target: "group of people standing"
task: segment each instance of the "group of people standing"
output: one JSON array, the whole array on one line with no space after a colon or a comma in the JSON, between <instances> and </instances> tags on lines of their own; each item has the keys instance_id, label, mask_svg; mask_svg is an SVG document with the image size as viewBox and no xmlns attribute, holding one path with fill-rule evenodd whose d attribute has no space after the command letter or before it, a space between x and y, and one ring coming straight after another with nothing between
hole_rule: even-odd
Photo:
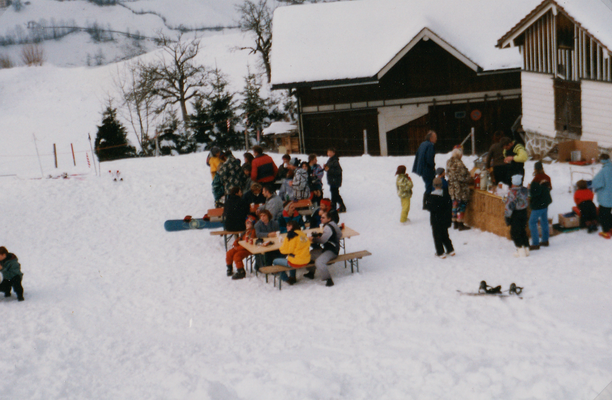
<instances>
[{"instance_id":1,"label":"group of people standing","mask_svg":"<svg viewBox=\"0 0 612 400\"><path fill-rule=\"evenodd\" d=\"M548 208L552 201L552 180L545 172L541 161L534 164L533 180L524 188L525 164L529 157L521 138L512 139L499 130L493 136L494 142L489 151L484 165L490 175L496 191L497 185L502 183L509 186L508 194L504 199L505 208L504 215L506 223L510 227L511 237L516 247L515 257L527 257L530 251L549 246L550 232L548 218ZM463 153L461 146L455 146L447 163L446 170L442 168L435 169L435 144L437 140L437 134L430 130L417 151L412 171L423 178L425 185L423 207L429 211L437 257L444 258L454 252L447 230L452 225L459 230L471 229L464 224L464 216L470 194L469 188L473 181L469 171L461 160ZM589 233L597 231L598 221L602 228L601 236L607 239L612 238L612 165L608 154L602 154L600 158L603 168L594 178L591 184L585 181L578 181L575 195L576 211L580 216L581 226L588 228ZM400 166L396 172L396 180L397 192L402 201L402 211L400 217L402 223L406 221L412 192L412 182L406 172L405 166ZM594 192L597 194L598 208L593 204ZM531 245L526 230L528 224L531 234ZM528 216L528 206L531 212Z\"/></svg>"},{"instance_id":2,"label":"group of people standing","mask_svg":"<svg viewBox=\"0 0 612 400\"><path fill-rule=\"evenodd\" d=\"M270 156L264 153L260 146L253 146L253 154L245 153L245 163L241 166L229 150L224 152L213 148L207 162L210 166L213 179L213 192L217 206L223 205L224 227L227 232L242 232L226 255L227 275L236 280L246 277L243 260L252 254L238 243L244 240L254 240L274 237L280 233L288 233L279 252L267 253L256 266L269 265L286 265L299 268L315 260L316 268L311 268L305 276L314 280L315 269L319 271L327 286L332 286L333 282L327 268L327 262L337 256L338 243L342 235L338 225L340 212L346 212L346 207L339 191L342 184L342 169L335 149L331 148L327 150L328 160L324 166L319 165L315 154L309 155L308 160L303 162L287 154L283 156L283 164L278 168ZM295 200L309 199L319 207L305 221L295 208ZM323 226L323 235L305 239L305 234L301 231L307 224L312 228ZM323 188L322 177L326 173L332 199L323 198ZM284 274L280 278L291 284L295 283L295 270L288 277ZM310 247L312 243L315 248L311 254ZM276 257L286 253L286 258ZM235 264L237 272L232 271Z\"/></svg>"}]
</instances>

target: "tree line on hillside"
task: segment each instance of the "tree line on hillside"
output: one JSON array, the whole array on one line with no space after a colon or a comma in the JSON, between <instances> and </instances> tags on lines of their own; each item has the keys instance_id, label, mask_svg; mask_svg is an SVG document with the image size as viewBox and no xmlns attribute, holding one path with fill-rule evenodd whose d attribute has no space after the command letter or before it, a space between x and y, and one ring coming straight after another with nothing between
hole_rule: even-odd
<instances>
[{"instance_id":1,"label":"tree line on hillside","mask_svg":"<svg viewBox=\"0 0 612 400\"><path fill-rule=\"evenodd\" d=\"M236 94L229 91L226 75L218 68L208 68L194 62L201 49L199 39L186 40L181 34L175 41L161 34L157 41L161 49L158 59L147 62L141 60L126 63L122 69L118 69L114 84L117 91L116 98L109 100L103 113L102 123L98 128L95 146L100 161L129 157L190 153L215 146L234 149L247 148L256 142L263 129L273 121L293 119L295 104L291 96L287 95L280 99L266 98L261 96L262 82L257 73L249 71L245 78L239 101L235 99ZM138 140L139 152L127 141L127 129L120 121L119 115L125 119Z\"/></svg>"}]
</instances>

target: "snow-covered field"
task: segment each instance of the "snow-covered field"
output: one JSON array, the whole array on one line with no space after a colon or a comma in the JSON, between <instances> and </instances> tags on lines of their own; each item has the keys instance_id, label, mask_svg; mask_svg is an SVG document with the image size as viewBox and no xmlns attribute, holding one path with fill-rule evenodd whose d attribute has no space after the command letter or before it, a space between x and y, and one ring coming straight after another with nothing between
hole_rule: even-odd
<instances>
[{"instance_id":1,"label":"snow-covered field","mask_svg":"<svg viewBox=\"0 0 612 400\"><path fill-rule=\"evenodd\" d=\"M0 298L0 399L443 399L527 399L592 400L612 379L612 322L609 316L612 242L582 231L552 237L550 247L534 252L527 259L514 259L511 241L477 230L450 233L458 255L444 260L435 259L428 214L421 207L422 181L413 175L415 186L409 225L399 225L400 202L396 195L394 173L398 165L412 166L413 157L368 157L341 158L345 176L341 192L349 209L341 221L362 234L347 241L348 251L369 250L373 255L361 261L359 274L337 265L332 270L335 287L304 279L280 292L260 276L234 281L226 277L223 241L205 230L168 233L163 230L164 220L203 215L213 202L204 153L173 157L123 160L103 164L100 178L87 163L89 132L93 138L118 65L83 67L83 55L98 50L83 33L45 44L50 61L45 67L0 69L0 244L17 254L23 267L26 302ZM233 49L248 40L236 30L204 37L200 64L216 65L228 75L232 91L241 90L249 63L252 69L258 59ZM90 3L33 0L17 23L12 8L0 15L0 30L43 17L43 6L71 7L76 19L86 20ZM210 22L184 10L200 9L204 2L141 0L128 5L163 12L170 23ZM554 183L549 217L572 209L570 171L567 163L544 166ZM481 280L507 288L513 282L525 288L522 299L459 296L455 290L476 291ZM207 2L211 16L233 8L235 1ZM119 12L107 20L116 29L132 16ZM39 179L64 172L84 174L70 179ZM108 170L121 170L124 182L112 182ZM54 142L60 154L56 170L51 154ZM445 166L447 155L436 155L437 165ZM77 166L73 165L70 143L74 145ZM142 25L152 31L158 22L147 22ZM533 170L533 162L527 163L528 176Z\"/></svg>"},{"instance_id":2,"label":"snow-covered field","mask_svg":"<svg viewBox=\"0 0 612 400\"><path fill-rule=\"evenodd\" d=\"M361 272L353 274L338 264L332 271L336 285L329 289L320 281L301 280L280 292L260 276L234 281L225 276L223 243L206 230L168 233L163 230L163 220L202 215L213 203L204 153L185 156L128 160L102 164L102 178L92 173L81 180L0 178L2 229L0 243L19 256L23 268L26 301L0 300L3 316L0 397L31 399L135 398L196 399L592 399L612 380L612 326L609 316L612 243L582 231L552 237L551 246L523 259L514 259L511 241L477 230L450 233L458 256L444 260L435 259L427 212L421 210L422 180L416 179L409 225L401 226L393 174L398 164L412 165L412 157L371 157L341 158L346 180L341 192L349 210L341 220L362 234L347 241L348 251L370 250L374 255L361 261ZM551 215L570 209L568 165L545 166L554 183ZM455 290L477 290L480 280L507 288L512 281L525 288L522 299L460 297ZM106 174L109 169L122 171L125 182L113 182ZM445 165L446 155L437 155L437 164Z\"/></svg>"}]
</instances>

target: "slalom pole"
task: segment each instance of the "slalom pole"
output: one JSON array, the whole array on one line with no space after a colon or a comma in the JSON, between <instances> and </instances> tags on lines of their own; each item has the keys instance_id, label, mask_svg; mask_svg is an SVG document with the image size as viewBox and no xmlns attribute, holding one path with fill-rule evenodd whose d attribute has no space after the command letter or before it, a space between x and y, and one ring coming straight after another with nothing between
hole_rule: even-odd
<instances>
[{"instance_id":1,"label":"slalom pole","mask_svg":"<svg viewBox=\"0 0 612 400\"><path fill-rule=\"evenodd\" d=\"M34 133L33 132L33 137L38 159L41 172L41 178L45 179L44 178L44 174L40 157L38 149L36 142L36 138Z\"/></svg>"},{"instance_id":2,"label":"slalom pole","mask_svg":"<svg viewBox=\"0 0 612 400\"><path fill-rule=\"evenodd\" d=\"M93 150L93 147L91 139L91 136L88 132L89 143L90 141L90 146L92 154L92 161L94 166L94 170L97 176L99 176L98 171L96 167L95 156L95 154Z\"/></svg>"}]
</instances>

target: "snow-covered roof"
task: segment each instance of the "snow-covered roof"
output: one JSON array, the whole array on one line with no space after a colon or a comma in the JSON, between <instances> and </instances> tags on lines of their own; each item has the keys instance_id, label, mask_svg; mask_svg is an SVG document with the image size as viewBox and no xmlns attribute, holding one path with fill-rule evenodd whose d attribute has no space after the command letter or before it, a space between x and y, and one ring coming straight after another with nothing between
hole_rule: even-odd
<instances>
[{"instance_id":1,"label":"snow-covered roof","mask_svg":"<svg viewBox=\"0 0 612 400\"><path fill-rule=\"evenodd\" d=\"M598 41L610 51L612 51L612 0L563 0L557 1L549 0L545 0L532 10L521 18L511 30L501 37L499 44L503 46L503 42L508 42L509 38L515 37L534 22L532 20L539 17L540 13L547 11L552 6L560 8L571 18L594 37Z\"/></svg>"},{"instance_id":2,"label":"snow-covered roof","mask_svg":"<svg viewBox=\"0 0 612 400\"><path fill-rule=\"evenodd\" d=\"M447 45L483 70L493 70L520 67L522 59L517 49L496 49L497 40L515 24L538 5L541 0L409 0L362 0L283 7L276 9L273 22L272 85L285 85L293 83L368 78L376 76L414 39L425 30L432 32Z\"/></svg>"},{"instance_id":3,"label":"snow-covered roof","mask_svg":"<svg viewBox=\"0 0 612 400\"><path fill-rule=\"evenodd\" d=\"M291 133L297 131L297 125L293 123L281 121L277 121L272 123L269 127L263 129L263 134L266 135L282 134Z\"/></svg>"}]
</instances>

